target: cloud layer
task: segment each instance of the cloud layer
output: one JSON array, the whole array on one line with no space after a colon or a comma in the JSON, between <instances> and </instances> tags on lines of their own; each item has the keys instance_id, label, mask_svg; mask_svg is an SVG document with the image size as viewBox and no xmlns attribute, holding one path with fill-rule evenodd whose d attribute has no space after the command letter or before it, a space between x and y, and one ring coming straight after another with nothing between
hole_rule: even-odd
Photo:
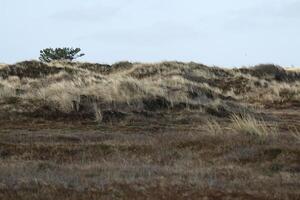
<instances>
[{"instance_id":1,"label":"cloud layer","mask_svg":"<svg viewBox=\"0 0 300 200\"><path fill-rule=\"evenodd\" d=\"M20 60L37 58L39 50L46 47L71 46L81 47L87 55L84 59L97 62L113 62L122 60L141 61L181 60L186 61L194 61L225 66L247 65L270 62L286 65L300 65L297 52L300 42L299 36L300 30L300 2L296 0L254 0L250 1L228 0L189 0L185 1L177 0L170 1L164 0L99 0L53 0L49 1L29 0L25 1L13 0L0 0L0 23L1 27L0 38L0 62L15 62Z\"/></svg>"}]
</instances>

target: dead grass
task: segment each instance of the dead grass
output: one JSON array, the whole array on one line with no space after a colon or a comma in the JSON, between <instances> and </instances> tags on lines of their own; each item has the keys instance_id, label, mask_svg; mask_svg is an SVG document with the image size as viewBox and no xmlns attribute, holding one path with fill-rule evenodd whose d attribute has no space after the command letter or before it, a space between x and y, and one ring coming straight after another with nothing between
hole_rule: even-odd
<instances>
[{"instance_id":1,"label":"dead grass","mask_svg":"<svg viewBox=\"0 0 300 200\"><path fill-rule=\"evenodd\" d=\"M234 114L231 118L232 124L233 122L233 128L236 132L249 135L252 136L260 137L261 138L265 138L271 135L275 135L277 134L277 130L276 125L270 126L268 126L264 120L258 120L252 116L250 115L241 116Z\"/></svg>"},{"instance_id":2,"label":"dead grass","mask_svg":"<svg viewBox=\"0 0 300 200\"><path fill-rule=\"evenodd\" d=\"M294 127L289 131L291 131L291 135L299 144L300 140L300 131L295 127Z\"/></svg>"},{"instance_id":3,"label":"dead grass","mask_svg":"<svg viewBox=\"0 0 300 200\"><path fill-rule=\"evenodd\" d=\"M175 121L159 124L160 119L155 122L145 121L141 124L133 123L96 126L92 125L66 124L57 126L50 124L42 129L29 130L32 125L24 124L27 128L12 130L0 130L0 195L1 199L50 199L54 196L60 199L79 199L83 198L96 199L112 199L116 198L127 199L185 199L213 198L272 199L297 199L300 195L296 188L299 183L299 177L297 160L299 155L299 146L296 140L283 139L278 137L263 144L251 139L239 130L238 134L233 134L230 128L231 124L223 119L213 118L209 120L197 123L181 124ZM261 128L262 123L251 118L238 123L246 123L245 128L261 132L268 128ZM186 112L185 119L191 114ZM174 191L180 192L174 195Z\"/></svg>"},{"instance_id":4,"label":"dead grass","mask_svg":"<svg viewBox=\"0 0 300 200\"><path fill-rule=\"evenodd\" d=\"M299 199L300 162L299 135L300 114L299 109L299 77L297 73L286 71L273 65L265 65L254 68L240 69L223 69L195 63L168 62L147 64L122 62L111 66L98 64L57 62L45 64L34 61L29 61L0 67L0 199L202 199Z\"/></svg>"},{"instance_id":5,"label":"dead grass","mask_svg":"<svg viewBox=\"0 0 300 200\"><path fill-rule=\"evenodd\" d=\"M145 102L157 99L164 101L168 108L180 107L201 109L220 116L229 116L240 111L234 109L239 107L237 100L243 103L259 104L265 106L272 104L287 104L299 102L299 81L294 82L298 74L290 74L277 66L269 65L263 65L244 70L212 68L199 64L193 63L170 62L146 64L122 62L112 66L107 66L98 64L55 62L48 64L40 63L36 61L29 61L11 65L3 66L0 70L1 99L6 99L12 97L18 98L22 104L18 105L19 114L25 113L29 110L40 112L45 112L45 117L53 111L75 115L79 107L89 107L81 97L89 98L90 103L97 106L96 110L101 112L111 108L123 112L133 112L149 108ZM282 82L278 82L276 78L278 73L282 74ZM26 107L22 112L22 106ZM17 105L6 105L13 107ZM47 107L48 110L41 111ZM260 72L258 77L256 72ZM266 77L261 77L264 73Z\"/></svg>"},{"instance_id":6,"label":"dead grass","mask_svg":"<svg viewBox=\"0 0 300 200\"><path fill-rule=\"evenodd\" d=\"M216 120L212 119L210 121L209 119L206 123L206 127L205 127L208 134L212 134L213 136L217 136L223 134L224 132L223 128L221 126Z\"/></svg>"},{"instance_id":7,"label":"dead grass","mask_svg":"<svg viewBox=\"0 0 300 200\"><path fill-rule=\"evenodd\" d=\"M294 72L300 72L300 68L298 67L289 67L284 69L286 69L286 70Z\"/></svg>"}]
</instances>

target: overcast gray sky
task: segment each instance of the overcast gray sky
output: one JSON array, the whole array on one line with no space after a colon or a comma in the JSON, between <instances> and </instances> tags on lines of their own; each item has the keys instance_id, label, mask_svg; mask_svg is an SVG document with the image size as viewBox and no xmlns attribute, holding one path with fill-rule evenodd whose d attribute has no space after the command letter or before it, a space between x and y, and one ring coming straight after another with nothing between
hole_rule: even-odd
<instances>
[{"instance_id":1,"label":"overcast gray sky","mask_svg":"<svg viewBox=\"0 0 300 200\"><path fill-rule=\"evenodd\" d=\"M156 62L166 60L193 61L200 62L211 65L232 66L251 65L261 63L274 63L282 65L300 65L300 0L183 0L33 0L0 0L0 62L9 63L25 60L38 58L40 49L48 47L80 47L87 55L81 60L94 62L109 63L123 60L147 62Z\"/></svg>"}]
</instances>

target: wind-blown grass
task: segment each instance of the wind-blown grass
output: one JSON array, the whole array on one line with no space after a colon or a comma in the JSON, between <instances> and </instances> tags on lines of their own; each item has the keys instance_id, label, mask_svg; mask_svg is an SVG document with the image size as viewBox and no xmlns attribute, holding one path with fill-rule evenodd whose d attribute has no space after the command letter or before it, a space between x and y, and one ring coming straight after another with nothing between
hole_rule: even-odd
<instances>
[{"instance_id":1,"label":"wind-blown grass","mask_svg":"<svg viewBox=\"0 0 300 200\"><path fill-rule=\"evenodd\" d=\"M259 137L264 138L271 135L275 135L277 134L277 130L276 127L274 127L268 126L264 120L258 120L252 116L250 115L240 116L235 114L231 116L232 126L235 131L239 133L246 134L251 136L255 136Z\"/></svg>"}]
</instances>

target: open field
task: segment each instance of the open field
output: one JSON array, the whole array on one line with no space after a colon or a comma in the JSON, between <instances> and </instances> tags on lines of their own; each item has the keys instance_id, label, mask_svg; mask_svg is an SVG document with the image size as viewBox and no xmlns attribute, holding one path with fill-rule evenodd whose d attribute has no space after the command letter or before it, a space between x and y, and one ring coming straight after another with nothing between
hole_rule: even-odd
<instances>
[{"instance_id":1,"label":"open field","mask_svg":"<svg viewBox=\"0 0 300 200\"><path fill-rule=\"evenodd\" d=\"M149 199L296 199L300 198L300 72L287 70L273 65L261 65L250 68L232 69L224 69L193 63L170 62L147 64L122 62L111 66L86 63L69 63L63 62L46 64L35 61L28 61L12 65L0 66L0 199Z\"/></svg>"}]
</instances>

